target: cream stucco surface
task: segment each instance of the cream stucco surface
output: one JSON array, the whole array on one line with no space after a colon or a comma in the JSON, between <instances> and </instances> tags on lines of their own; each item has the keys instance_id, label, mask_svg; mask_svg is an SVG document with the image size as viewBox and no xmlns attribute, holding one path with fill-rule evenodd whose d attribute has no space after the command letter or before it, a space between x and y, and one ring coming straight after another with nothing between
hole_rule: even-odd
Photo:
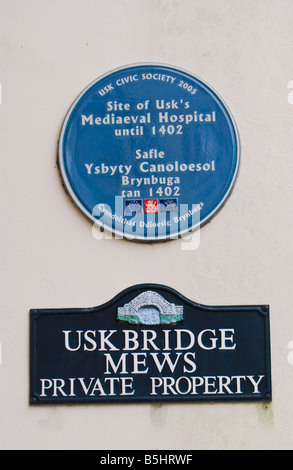
<instances>
[{"instance_id":1,"label":"cream stucco surface","mask_svg":"<svg viewBox=\"0 0 293 470\"><path fill-rule=\"evenodd\" d=\"M293 4L290 0L80 0L0 0L0 80L2 88L0 110L1 200L0 417L0 449L291 449L293 444L293 381L292 246L293 102L290 93L293 76ZM158 244L142 244L96 237L92 230L92 224L78 211L64 191L56 164L58 138L65 114L76 96L94 79L115 68L136 62L162 62L188 70L212 85L228 103L239 128L242 153L239 175L233 193L219 214L200 230L200 246L193 250L183 249L181 239ZM271 403L230 403L91 405L33 407L29 405L29 308L89 307L102 304L130 285L148 282L169 285L197 303L215 305L269 304L271 309L271 331L273 399Z\"/></svg>"}]
</instances>

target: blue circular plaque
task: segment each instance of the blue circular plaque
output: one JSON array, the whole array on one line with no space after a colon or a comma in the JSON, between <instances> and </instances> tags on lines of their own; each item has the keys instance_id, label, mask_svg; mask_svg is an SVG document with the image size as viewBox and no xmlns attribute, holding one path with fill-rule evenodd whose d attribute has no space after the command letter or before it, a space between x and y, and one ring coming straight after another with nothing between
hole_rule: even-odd
<instances>
[{"instance_id":1,"label":"blue circular plaque","mask_svg":"<svg viewBox=\"0 0 293 470\"><path fill-rule=\"evenodd\" d=\"M120 68L102 76L88 86L77 98L68 112L62 128L59 144L59 167L66 188L75 203L89 219L119 237L144 241L157 241L176 238L196 229L210 220L221 208L230 194L236 179L239 166L240 154L239 137L235 122L227 106L216 92L202 80L190 73L170 66L158 64L138 64Z\"/></svg>"}]
</instances>

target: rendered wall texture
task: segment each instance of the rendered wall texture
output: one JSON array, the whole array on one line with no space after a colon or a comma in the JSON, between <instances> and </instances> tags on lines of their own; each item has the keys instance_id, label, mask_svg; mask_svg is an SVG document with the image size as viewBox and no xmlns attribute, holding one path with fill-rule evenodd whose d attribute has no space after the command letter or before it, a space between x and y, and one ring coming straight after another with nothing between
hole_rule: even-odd
<instances>
[{"instance_id":1,"label":"rendered wall texture","mask_svg":"<svg viewBox=\"0 0 293 470\"><path fill-rule=\"evenodd\" d=\"M291 309L292 287L292 225L293 69L292 61L293 41L292 23L293 3L287 0L107 0L0 0L1 57L0 62L1 102L0 106L1 194L0 425L0 449L291 449L293 444L293 318ZM159 62L188 70L204 80L217 90L231 109L239 130L242 154L239 175L231 197L216 217L201 229L193 250L190 242L178 240L157 244L142 244L102 237L75 207L64 191L56 163L58 138L65 114L77 95L93 80L112 69L136 62ZM273 400L268 405L257 403L100 405L31 407L28 400L29 374L29 308L77 308L101 305L129 286L139 283L158 283L170 286L196 302L211 305L270 304Z\"/></svg>"}]
</instances>

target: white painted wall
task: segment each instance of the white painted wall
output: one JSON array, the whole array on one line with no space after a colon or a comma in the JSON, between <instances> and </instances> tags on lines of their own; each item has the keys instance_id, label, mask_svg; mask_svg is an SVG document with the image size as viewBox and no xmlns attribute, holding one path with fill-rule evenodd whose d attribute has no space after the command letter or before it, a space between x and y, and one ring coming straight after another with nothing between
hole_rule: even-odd
<instances>
[{"instance_id":1,"label":"white painted wall","mask_svg":"<svg viewBox=\"0 0 293 470\"><path fill-rule=\"evenodd\" d=\"M0 417L0 449L290 449L293 444L293 381L292 246L293 102L288 85L293 78L293 31L292 26L293 4L290 0L96 0L0 0L1 55L0 81L2 85L2 102L0 106L1 194ZM242 147L242 158L239 176L232 195L220 213L201 230L199 250L183 251L180 239L162 244L142 245L119 240L96 240L92 235L92 226L66 196L56 167L57 142L62 122L71 103L85 86L102 74L125 64L150 61L166 63L189 70L212 85L228 103L239 128ZM139 405L97 405L30 407L28 403L29 368L29 308L89 307L102 304L126 287L143 282L162 283L174 288L194 301L210 305L271 304L271 332L273 400L269 405L250 403Z\"/></svg>"}]
</instances>

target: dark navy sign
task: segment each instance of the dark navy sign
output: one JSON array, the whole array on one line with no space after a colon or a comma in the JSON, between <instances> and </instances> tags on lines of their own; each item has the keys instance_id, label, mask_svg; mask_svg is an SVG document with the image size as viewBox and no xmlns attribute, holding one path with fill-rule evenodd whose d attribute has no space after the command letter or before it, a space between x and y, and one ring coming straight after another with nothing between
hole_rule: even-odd
<instances>
[{"instance_id":1,"label":"dark navy sign","mask_svg":"<svg viewBox=\"0 0 293 470\"><path fill-rule=\"evenodd\" d=\"M66 188L76 204L89 219L120 237L148 241L163 240L180 236L206 223L222 206L232 190L238 171L240 154L238 133L233 117L219 95L200 79L187 72L169 66L150 64L139 64L121 68L101 77L87 87L75 101L69 111L63 125L59 143L59 167Z\"/></svg>"},{"instance_id":2,"label":"dark navy sign","mask_svg":"<svg viewBox=\"0 0 293 470\"><path fill-rule=\"evenodd\" d=\"M271 398L269 315L269 306L208 307L194 303L168 287L150 284L135 286L125 290L109 302L99 307L85 309L31 310L31 382L30 399L32 404L82 403L176 401L260 400L268 402Z\"/></svg>"}]
</instances>

